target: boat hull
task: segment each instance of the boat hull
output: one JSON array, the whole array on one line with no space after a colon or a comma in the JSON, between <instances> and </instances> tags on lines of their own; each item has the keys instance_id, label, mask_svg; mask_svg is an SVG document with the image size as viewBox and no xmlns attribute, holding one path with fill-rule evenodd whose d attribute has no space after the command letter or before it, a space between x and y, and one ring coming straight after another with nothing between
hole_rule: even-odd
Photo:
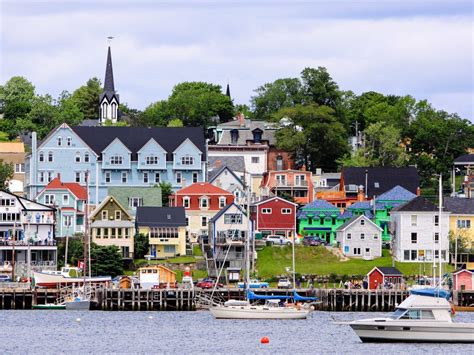
<instances>
[{"instance_id":1,"label":"boat hull","mask_svg":"<svg viewBox=\"0 0 474 355\"><path fill-rule=\"evenodd\" d=\"M38 305L34 305L33 304L32 309L47 310L62 310L66 309L66 308L65 304L40 304Z\"/></svg>"},{"instance_id":2,"label":"boat hull","mask_svg":"<svg viewBox=\"0 0 474 355\"><path fill-rule=\"evenodd\" d=\"M349 324L354 331L363 342L410 342L457 343L474 343L474 324L466 323L455 323L429 324L429 322L421 322L418 324L413 324L413 322L407 322L395 324L380 323L371 323L355 322Z\"/></svg>"},{"instance_id":3,"label":"boat hull","mask_svg":"<svg viewBox=\"0 0 474 355\"><path fill-rule=\"evenodd\" d=\"M217 306L210 308L210 313L217 319L307 319L310 310L286 308L276 308L276 309L261 307L227 307Z\"/></svg>"},{"instance_id":4,"label":"boat hull","mask_svg":"<svg viewBox=\"0 0 474 355\"><path fill-rule=\"evenodd\" d=\"M65 302L66 310L90 310L90 300L76 300L75 301Z\"/></svg>"},{"instance_id":5,"label":"boat hull","mask_svg":"<svg viewBox=\"0 0 474 355\"><path fill-rule=\"evenodd\" d=\"M84 278L80 277L66 277L62 275L43 273L45 272L34 272L34 278L36 287L42 287L55 288L59 285L69 285L73 284L80 285L84 283ZM111 277L107 276L101 277L86 277L85 280L86 283L105 283L111 281Z\"/></svg>"}]
</instances>

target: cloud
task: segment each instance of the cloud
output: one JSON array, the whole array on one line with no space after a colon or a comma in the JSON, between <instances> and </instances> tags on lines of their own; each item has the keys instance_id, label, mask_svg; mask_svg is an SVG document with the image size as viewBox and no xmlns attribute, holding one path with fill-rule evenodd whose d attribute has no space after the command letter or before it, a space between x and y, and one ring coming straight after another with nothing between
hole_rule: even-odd
<instances>
[{"instance_id":1,"label":"cloud","mask_svg":"<svg viewBox=\"0 0 474 355\"><path fill-rule=\"evenodd\" d=\"M326 66L341 88L359 93L370 90L399 95L411 94L419 99L427 99L439 108L473 119L473 32L472 3L468 1L431 1L427 7L427 1L397 2L389 0L384 2L366 1L267 2L194 1L162 2L141 1L137 2L118 1L97 3L90 1L63 3L55 2L43 3L7 2L2 11L1 82L14 75L24 75L34 83L39 92L57 94L64 89L73 90L93 76L103 79L105 68L106 36L115 35L112 47L116 86L123 101L134 107L143 108L151 102L166 98L174 85L182 81L202 80L225 85L229 79L235 103L247 103L258 86L282 77L296 77L304 67Z\"/></svg>"}]
</instances>

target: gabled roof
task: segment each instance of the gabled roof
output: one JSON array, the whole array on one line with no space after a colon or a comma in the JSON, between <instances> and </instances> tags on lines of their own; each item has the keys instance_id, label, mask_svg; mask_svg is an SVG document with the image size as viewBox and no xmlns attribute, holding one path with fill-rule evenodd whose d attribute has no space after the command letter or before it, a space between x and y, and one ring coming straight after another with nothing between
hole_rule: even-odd
<instances>
[{"instance_id":1,"label":"gabled roof","mask_svg":"<svg viewBox=\"0 0 474 355\"><path fill-rule=\"evenodd\" d=\"M231 195L231 193L225 190L210 183L206 182L198 182L183 188L179 190L174 194L179 195Z\"/></svg>"},{"instance_id":2,"label":"gabled roof","mask_svg":"<svg viewBox=\"0 0 474 355\"><path fill-rule=\"evenodd\" d=\"M303 209L325 209L338 210L339 212L339 208L338 208L325 200L315 200L303 207Z\"/></svg>"},{"instance_id":3,"label":"gabled roof","mask_svg":"<svg viewBox=\"0 0 474 355\"><path fill-rule=\"evenodd\" d=\"M403 276L403 275L397 268L393 267L374 267L369 273L369 274L373 272L376 268L377 269L385 276Z\"/></svg>"},{"instance_id":4,"label":"gabled roof","mask_svg":"<svg viewBox=\"0 0 474 355\"><path fill-rule=\"evenodd\" d=\"M43 191L59 189L60 190L65 189L63 190L68 190L73 194L80 200L87 200L87 190L78 183L67 183L61 182L60 178L56 176L38 195L42 193Z\"/></svg>"},{"instance_id":5,"label":"gabled roof","mask_svg":"<svg viewBox=\"0 0 474 355\"><path fill-rule=\"evenodd\" d=\"M129 212L125 209L115 197L109 195L105 197L103 201L97 206L91 214L90 217L92 219L96 217L101 211L104 206L108 204L110 200L114 200L112 201L117 204L117 205L128 219L133 219L133 215L132 217Z\"/></svg>"},{"instance_id":6,"label":"gabled roof","mask_svg":"<svg viewBox=\"0 0 474 355\"><path fill-rule=\"evenodd\" d=\"M211 183L225 171L227 170L237 181L239 183L243 186L244 184L242 180L228 167L226 166L224 166L219 169L211 170L213 171L209 172L209 182Z\"/></svg>"},{"instance_id":7,"label":"gabled roof","mask_svg":"<svg viewBox=\"0 0 474 355\"><path fill-rule=\"evenodd\" d=\"M454 214L460 214L467 215L471 214L474 215L474 199L472 198L445 197L444 200L444 205L445 211L448 211Z\"/></svg>"},{"instance_id":8,"label":"gabled roof","mask_svg":"<svg viewBox=\"0 0 474 355\"><path fill-rule=\"evenodd\" d=\"M291 202L283 198L275 196L271 197L268 197L259 201L254 203L253 205L256 206L270 202L274 200L281 201L283 202L297 207L298 205L298 204Z\"/></svg>"},{"instance_id":9,"label":"gabled roof","mask_svg":"<svg viewBox=\"0 0 474 355\"><path fill-rule=\"evenodd\" d=\"M420 184L420 179L416 167L403 167L399 168L393 167L347 167L342 170L341 177L344 181L344 185L350 185L363 186L365 190L366 182L366 170L367 172L367 190L366 192L369 197L378 196L388 191L398 185L415 194Z\"/></svg>"},{"instance_id":10,"label":"gabled roof","mask_svg":"<svg viewBox=\"0 0 474 355\"><path fill-rule=\"evenodd\" d=\"M438 212L439 208L433 203L424 197L423 196L419 196L414 199L394 208L391 212Z\"/></svg>"},{"instance_id":11,"label":"gabled roof","mask_svg":"<svg viewBox=\"0 0 474 355\"><path fill-rule=\"evenodd\" d=\"M136 221L138 226L163 227L177 227L186 226L186 220L185 211L184 207L138 207L136 214Z\"/></svg>"},{"instance_id":12,"label":"gabled roof","mask_svg":"<svg viewBox=\"0 0 474 355\"><path fill-rule=\"evenodd\" d=\"M369 224L376 227L378 230L382 231L382 229L376 224L374 222L364 215L359 215L361 216L355 216L349 220L347 221L337 228L337 231L342 231L346 229L351 225L357 221L361 219L363 219Z\"/></svg>"},{"instance_id":13,"label":"gabled roof","mask_svg":"<svg viewBox=\"0 0 474 355\"><path fill-rule=\"evenodd\" d=\"M237 172L245 172L245 162L243 156L209 156L208 160L209 164L209 172L214 171L220 168L225 166L229 167L232 171Z\"/></svg>"},{"instance_id":14,"label":"gabled roof","mask_svg":"<svg viewBox=\"0 0 474 355\"><path fill-rule=\"evenodd\" d=\"M378 201L408 201L414 198L416 198L416 194L411 192L399 185L397 185L388 191L382 194L375 199Z\"/></svg>"},{"instance_id":15,"label":"gabled roof","mask_svg":"<svg viewBox=\"0 0 474 355\"><path fill-rule=\"evenodd\" d=\"M469 164L474 164L474 154L466 154L459 157L454 160L454 165L462 165Z\"/></svg>"},{"instance_id":16,"label":"gabled roof","mask_svg":"<svg viewBox=\"0 0 474 355\"><path fill-rule=\"evenodd\" d=\"M24 143L20 142L0 142L0 152L3 153L23 153L25 152Z\"/></svg>"},{"instance_id":17,"label":"gabled roof","mask_svg":"<svg viewBox=\"0 0 474 355\"><path fill-rule=\"evenodd\" d=\"M240 212L247 218L245 210L239 205L234 202L232 203L227 205L223 208L215 215L210 219L210 222L213 222L217 220L229 209L233 206L237 207Z\"/></svg>"},{"instance_id":18,"label":"gabled roof","mask_svg":"<svg viewBox=\"0 0 474 355\"><path fill-rule=\"evenodd\" d=\"M155 127L151 128L143 127L98 127L76 126L71 128L96 154L100 156L102 152L111 142L117 138L132 152L132 160L136 161L138 151L152 138L160 144L167 152L167 161L173 160L173 153L188 137L194 145L198 148L203 155L204 159L206 158L206 144L203 129L199 127L181 127L177 128L165 127Z\"/></svg>"}]
</instances>

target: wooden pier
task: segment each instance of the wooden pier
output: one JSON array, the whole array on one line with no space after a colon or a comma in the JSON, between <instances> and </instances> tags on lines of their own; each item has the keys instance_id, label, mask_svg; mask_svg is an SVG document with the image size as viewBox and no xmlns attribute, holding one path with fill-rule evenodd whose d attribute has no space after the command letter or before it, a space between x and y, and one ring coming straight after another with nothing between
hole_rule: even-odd
<instances>
[{"instance_id":1,"label":"wooden pier","mask_svg":"<svg viewBox=\"0 0 474 355\"><path fill-rule=\"evenodd\" d=\"M166 289L149 290L137 289L114 289L113 288L96 290L96 301L93 305L93 310L122 311L191 311L199 308L211 297L212 290ZM297 292L302 296L316 296L320 302L314 304L316 310L339 312L351 311L356 312L368 312L372 311L387 312L391 311L399 304L408 297L409 292L405 290L371 290L349 289L302 289ZM57 289L38 289L34 290L20 289L0 289L0 309L31 309L33 305L51 303L62 297L62 291ZM219 301L224 301L230 299L245 299L245 294L242 289L234 288L216 290L212 299ZM474 298L474 292L464 292L462 294L455 292L454 297L454 303L459 306L471 306ZM291 295L293 290L269 289L257 289L255 293L265 295Z\"/></svg>"}]
</instances>

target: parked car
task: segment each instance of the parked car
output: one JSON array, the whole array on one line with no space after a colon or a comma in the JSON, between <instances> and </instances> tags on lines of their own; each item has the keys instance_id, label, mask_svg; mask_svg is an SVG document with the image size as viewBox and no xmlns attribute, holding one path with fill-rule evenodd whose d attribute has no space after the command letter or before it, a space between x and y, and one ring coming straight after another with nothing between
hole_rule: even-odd
<instances>
[{"instance_id":1,"label":"parked car","mask_svg":"<svg viewBox=\"0 0 474 355\"><path fill-rule=\"evenodd\" d=\"M214 279L204 279L196 283L196 287L204 289L213 289L216 282ZM223 287L223 284L218 282L216 288L220 288Z\"/></svg>"},{"instance_id":2,"label":"parked car","mask_svg":"<svg viewBox=\"0 0 474 355\"><path fill-rule=\"evenodd\" d=\"M290 289L292 286L292 284L289 279L283 278L284 279L279 279L277 286L280 289Z\"/></svg>"},{"instance_id":3,"label":"parked car","mask_svg":"<svg viewBox=\"0 0 474 355\"><path fill-rule=\"evenodd\" d=\"M305 237L303 241L303 245L306 246L319 246L323 244L323 241L320 239L316 237Z\"/></svg>"},{"instance_id":4,"label":"parked car","mask_svg":"<svg viewBox=\"0 0 474 355\"><path fill-rule=\"evenodd\" d=\"M270 285L266 282L261 282L257 279L251 279L249 284L249 288L268 288L269 286ZM245 283L243 282L239 282L238 285L239 288L243 288L245 287Z\"/></svg>"},{"instance_id":5,"label":"parked car","mask_svg":"<svg viewBox=\"0 0 474 355\"><path fill-rule=\"evenodd\" d=\"M265 238L266 243L268 243L274 245L291 245L292 243L293 242L289 239L283 236L275 235L270 235Z\"/></svg>"},{"instance_id":6,"label":"parked car","mask_svg":"<svg viewBox=\"0 0 474 355\"><path fill-rule=\"evenodd\" d=\"M4 274L0 274L0 282L11 282L12 280L10 275Z\"/></svg>"}]
</instances>

